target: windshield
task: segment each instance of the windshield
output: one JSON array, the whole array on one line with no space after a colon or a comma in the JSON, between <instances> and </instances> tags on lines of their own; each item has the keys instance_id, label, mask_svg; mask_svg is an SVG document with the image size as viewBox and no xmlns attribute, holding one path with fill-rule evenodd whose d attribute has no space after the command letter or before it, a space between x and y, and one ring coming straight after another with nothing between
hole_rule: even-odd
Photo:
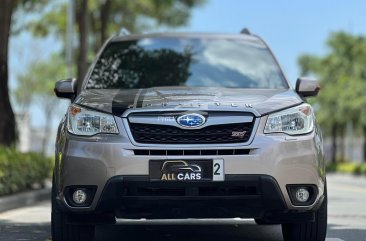
<instances>
[{"instance_id":1,"label":"windshield","mask_svg":"<svg viewBox=\"0 0 366 241\"><path fill-rule=\"evenodd\" d=\"M262 43L241 39L165 38L144 38L144 39L111 43L104 51L94 67L86 87L90 89L125 89L148 88L160 86L184 86L246 88L264 88L268 89L289 88L277 64L268 49Z\"/></svg>"}]
</instances>

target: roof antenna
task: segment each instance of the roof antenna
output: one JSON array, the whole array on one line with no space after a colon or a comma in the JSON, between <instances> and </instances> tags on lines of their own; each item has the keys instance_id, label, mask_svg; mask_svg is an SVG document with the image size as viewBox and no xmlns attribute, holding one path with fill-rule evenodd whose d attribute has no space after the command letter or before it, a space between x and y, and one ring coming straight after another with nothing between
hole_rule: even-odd
<instances>
[{"instance_id":1,"label":"roof antenna","mask_svg":"<svg viewBox=\"0 0 366 241\"><path fill-rule=\"evenodd\" d=\"M243 28L245 29L242 29L240 33L243 34L251 35L251 33L248 28Z\"/></svg>"}]
</instances>

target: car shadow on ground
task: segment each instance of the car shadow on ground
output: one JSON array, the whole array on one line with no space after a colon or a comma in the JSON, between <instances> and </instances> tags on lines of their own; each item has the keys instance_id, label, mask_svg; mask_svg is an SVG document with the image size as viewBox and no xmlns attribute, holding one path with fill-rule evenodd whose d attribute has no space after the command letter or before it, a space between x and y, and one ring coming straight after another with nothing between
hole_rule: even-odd
<instances>
[{"instance_id":1,"label":"car shadow on ground","mask_svg":"<svg viewBox=\"0 0 366 241\"><path fill-rule=\"evenodd\" d=\"M46 222L47 223L16 223L6 220L0 220L0 241L13 241L17 240L38 241L44 241L50 239L50 223Z\"/></svg>"},{"instance_id":2,"label":"car shadow on ground","mask_svg":"<svg viewBox=\"0 0 366 241\"><path fill-rule=\"evenodd\" d=\"M261 226L256 225L253 221L247 224L233 225L116 225L112 226L108 225L102 226L98 226L96 230L96 236L95 241L148 241L217 241L229 240L232 241L282 241L281 229L279 225Z\"/></svg>"},{"instance_id":3,"label":"car shadow on ground","mask_svg":"<svg viewBox=\"0 0 366 241\"><path fill-rule=\"evenodd\" d=\"M341 239L345 241L366 241L366 229L360 229L337 225L329 224L328 227L327 233L327 237L332 238L336 238Z\"/></svg>"},{"instance_id":4,"label":"car shadow on ground","mask_svg":"<svg viewBox=\"0 0 366 241\"><path fill-rule=\"evenodd\" d=\"M231 225L137 225L97 225L95 241L217 241L223 241L227 240L234 241L282 241L281 229L280 225L268 225L258 226L253 222L249 222L245 224ZM16 240L39 241L43 241L50 240L50 223L16 223L5 220L0 220L0 241L12 241ZM348 241L366 241L366 229L360 229L330 224L328 227L327 240Z\"/></svg>"}]
</instances>

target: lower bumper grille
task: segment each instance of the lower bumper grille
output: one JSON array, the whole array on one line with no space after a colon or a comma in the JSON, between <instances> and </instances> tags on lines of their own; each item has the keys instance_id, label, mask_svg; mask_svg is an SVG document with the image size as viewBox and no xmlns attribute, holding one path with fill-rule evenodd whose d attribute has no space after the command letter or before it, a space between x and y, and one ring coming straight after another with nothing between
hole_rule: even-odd
<instances>
[{"instance_id":1,"label":"lower bumper grille","mask_svg":"<svg viewBox=\"0 0 366 241\"><path fill-rule=\"evenodd\" d=\"M123 190L123 197L135 196L144 197L144 196L151 197L166 196L174 197L172 196L179 197L189 196L208 197L217 197L240 196L244 196L259 195L259 189L258 185L254 184L224 183L220 184L216 182L214 185L210 184L192 185L181 185L168 187L165 185L154 185L151 183L146 183L140 186L130 185L126 185Z\"/></svg>"},{"instance_id":2,"label":"lower bumper grille","mask_svg":"<svg viewBox=\"0 0 366 241\"><path fill-rule=\"evenodd\" d=\"M262 216L265 212L273 210L286 210L287 207L284 201L280 190L275 180L271 177L263 175L225 175L225 182L150 182L148 176L118 176L109 180L104 189L98 206L96 210L105 211L116 212L116 216L120 218L231 218L235 217L250 218Z\"/></svg>"}]
</instances>

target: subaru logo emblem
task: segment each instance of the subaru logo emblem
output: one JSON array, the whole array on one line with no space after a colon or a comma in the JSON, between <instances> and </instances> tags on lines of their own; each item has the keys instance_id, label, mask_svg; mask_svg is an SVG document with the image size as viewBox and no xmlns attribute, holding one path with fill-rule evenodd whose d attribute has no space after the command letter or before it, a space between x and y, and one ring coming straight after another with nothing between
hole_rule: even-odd
<instances>
[{"instance_id":1,"label":"subaru logo emblem","mask_svg":"<svg viewBox=\"0 0 366 241\"><path fill-rule=\"evenodd\" d=\"M187 114L180 116L177 118L177 122L180 126L188 128L195 128L201 126L205 123L206 119L205 117L199 114L194 113L192 114Z\"/></svg>"}]
</instances>

